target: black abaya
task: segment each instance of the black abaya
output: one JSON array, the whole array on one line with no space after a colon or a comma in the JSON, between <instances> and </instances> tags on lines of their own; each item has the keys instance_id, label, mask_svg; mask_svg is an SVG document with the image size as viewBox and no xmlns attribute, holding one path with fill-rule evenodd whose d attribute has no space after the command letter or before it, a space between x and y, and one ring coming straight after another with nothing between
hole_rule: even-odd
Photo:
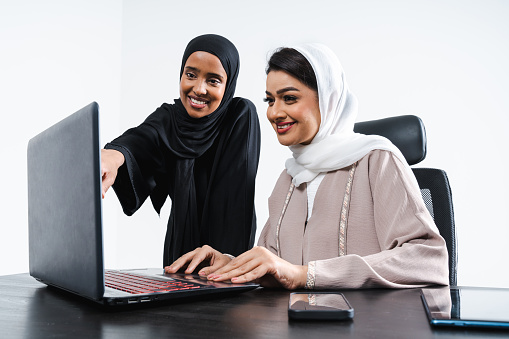
<instances>
[{"instance_id":1,"label":"black abaya","mask_svg":"<svg viewBox=\"0 0 509 339\"><path fill-rule=\"evenodd\" d=\"M260 131L258 117L254 105L247 99L233 98L239 66L237 50L229 41L217 35L205 35L191 40L183 56L181 72L188 57L195 51L205 51L216 55L220 60L227 74L227 82L224 96L218 109L209 115L201 118L190 118L179 99L173 104L164 104L148 117L143 124L128 131L104 147L122 152L126 163L120 168L113 187L127 216L133 214L149 196L158 214L168 195L173 200L164 247L163 266L169 265L181 255L198 247L207 244L224 253L238 255L253 246L256 227L254 204L255 179L260 151Z\"/></svg>"}]
</instances>

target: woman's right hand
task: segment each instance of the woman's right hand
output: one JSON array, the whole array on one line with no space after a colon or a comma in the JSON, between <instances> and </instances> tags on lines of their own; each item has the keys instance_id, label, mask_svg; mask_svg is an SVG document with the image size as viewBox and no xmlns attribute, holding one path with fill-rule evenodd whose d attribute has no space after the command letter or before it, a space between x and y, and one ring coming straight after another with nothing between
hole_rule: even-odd
<instances>
[{"instance_id":1,"label":"woman's right hand","mask_svg":"<svg viewBox=\"0 0 509 339\"><path fill-rule=\"evenodd\" d=\"M101 166L102 188L102 197L103 199L108 189L112 186L115 181L118 172L118 168L123 165L125 159L122 153L118 151L110 149L101 149Z\"/></svg>"},{"instance_id":2,"label":"woman's right hand","mask_svg":"<svg viewBox=\"0 0 509 339\"><path fill-rule=\"evenodd\" d=\"M201 276L207 276L222 267L228 264L232 260L229 256L225 255L209 246L205 245L185 254L182 256L169 266L164 268L166 273L175 273L187 264L187 268L185 269L185 273L190 274L202 263L208 261L209 266L203 268L197 273Z\"/></svg>"}]
</instances>

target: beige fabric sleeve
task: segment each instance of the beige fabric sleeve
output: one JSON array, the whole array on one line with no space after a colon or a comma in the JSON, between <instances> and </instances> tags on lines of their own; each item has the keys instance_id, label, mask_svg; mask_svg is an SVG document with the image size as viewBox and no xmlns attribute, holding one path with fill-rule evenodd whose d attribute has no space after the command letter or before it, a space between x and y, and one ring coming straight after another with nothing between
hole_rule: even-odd
<instances>
[{"instance_id":1,"label":"beige fabric sleeve","mask_svg":"<svg viewBox=\"0 0 509 339\"><path fill-rule=\"evenodd\" d=\"M315 289L340 288L366 288L375 287L404 288L417 287L433 284L448 285L448 256L446 246L425 206L416 180L409 167L389 152L373 152L369 161L369 170L370 192L355 192L355 177L353 194L361 194L372 197L376 232L381 252L361 257L354 254L323 260L315 260ZM363 246L354 243L352 247ZM355 227L350 223L347 227Z\"/></svg>"},{"instance_id":2,"label":"beige fabric sleeve","mask_svg":"<svg viewBox=\"0 0 509 339\"><path fill-rule=\"evenodd\" d=\"M277 254L277 251L275 245L274 236L274 234L271 234L270 230L272 230L272 228L269 222L270 221L267 221L261 233L257 243L257 246L262 246L270 250L272 253Z\"/></svg>"}]
</instances>

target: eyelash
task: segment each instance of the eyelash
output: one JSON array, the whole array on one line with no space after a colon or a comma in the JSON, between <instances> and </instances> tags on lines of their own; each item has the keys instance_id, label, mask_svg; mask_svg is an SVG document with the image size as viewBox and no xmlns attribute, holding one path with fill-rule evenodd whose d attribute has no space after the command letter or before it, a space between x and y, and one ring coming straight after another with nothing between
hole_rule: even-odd
<instances>
[{"instance_id":1,"label":"eyelash","mask_svg":"<svg viewBox=\"0 0 509 339\"><path fill-rule=\"evenodd\" d=\"M209 79L208 82L211 83L212 86L216 86L221 84L221 81L217 79L213 78L214 79ZM185 72L186 76L191 79L196 79L197 77L196 75L190 72Z\"/></svg>"},{"instance_id":2,"label":"eyelash","mask_svg":"<svg viewBox=\"0 0 509 339\"><path fill-rule=\"evenodd\" d=\"M296 101L298 97L290 95L286 95L282 97L285 103ZM263 101L268 103L269 105L273 103L274 103L275 99L267 97L265 97L264 99L263 97Z\"/></svg>"},{"instance_id":3,"label":"eyelash","mask_svg":"<svg viewBox=\"0 0 509 339\"><path fill-rule=\"evenodd\" d=\"M297 100L297 97L291 95L287 95L283 97L283 98L285 102L289 101L293 101Z\"/></svg>"}]
</instances>

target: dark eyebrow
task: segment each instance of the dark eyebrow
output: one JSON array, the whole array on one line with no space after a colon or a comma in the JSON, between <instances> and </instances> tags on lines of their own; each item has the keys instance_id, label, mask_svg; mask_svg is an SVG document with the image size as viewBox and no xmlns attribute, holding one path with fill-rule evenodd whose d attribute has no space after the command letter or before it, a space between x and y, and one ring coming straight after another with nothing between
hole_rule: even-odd
<instances>
[{"instance_id":1,"label":"dark eyebrow","mask_svg":"<svg viewBox=\"0 0 509 339\"><path fill-rule=\"evenodd\" d=\"M186 66L185 69L187 70L194 71L198 73L200 72L200 69L190 66ZM225 79L224 78L222 75L214 73L207 73L208 76L216 77L221 79Z\"/></svg>"},{"instance_id":2,"label":"dark eyebrow","mask_svg":"<svg viewBox=\"0 0 509 339\"><path fill-rule=\"evenodd\" d=\"M279 94L290 91L299 91L298 89L290 86L291 87L286 87L277 91L276 94ZM265 91L266 95L273 96L271 92L267 91Z\"/></svg>"},{"instance_id":3,"label":"dark eyebrow","mask_svg":"<svg viewBox=\"0 0 509 339\"><path fill-rule=\"evenodd\" d=\"M188 70L199 72L199 69L196 68L191 66L186 66L185 69Z\"/></svg>"},{"instance_id":4,"label":"dark eyebrow","mask_svg":"<svg viewBox=\"0 0 509 339\"><path fill-rule=\"evenodd\" d=\"M286 87L282 89L281 89L276 92L276 94L279 94L290 91L300 91L296 88L292 87Z\"/></svg>"},{"instance_id":5,"label":"dark eyebrow","mask_svg":"<svg viewBox=\"0 0 509 339\"><path fill-rule=\"evenodd\" d=\"M222 75L214 73L208 73L207 75L212 77L216 77L221 79L222 81L224 78Z\"/></svg>"}]
</instances>

